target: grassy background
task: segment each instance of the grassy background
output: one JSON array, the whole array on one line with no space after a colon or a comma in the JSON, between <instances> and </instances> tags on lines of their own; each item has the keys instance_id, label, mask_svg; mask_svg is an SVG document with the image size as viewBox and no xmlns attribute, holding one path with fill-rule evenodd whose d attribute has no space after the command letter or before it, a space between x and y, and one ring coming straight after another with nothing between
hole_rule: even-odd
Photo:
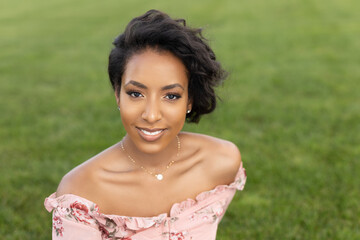
<instances>
[{"instance_id":1,"label":"grassy background","mask_svg":"<svg viewBox=\"0 0 360 240\"><path fill-rule=\"evenodd\" d=\"M55 191L60 178L73 167L119 140L124 134L106 72L107 57L112 41L130 19L152 8L163 10L172 16L185 18L193 26L202 26L220 60L231 75L219 93L223 100L214 114L204 117L199 125L186 125L185 130L204 133L231 140L239 146L248 175L245 191L237 194L219 228L218 240L255 239L360 239L360 180L358 176L360 172L360 88L360 54L360 2L355 0L316 0L190 1L175 2L169 1L62 0L42 1L9 0L0 2L0 239L51 239L51 218L42 205L44 198Z\"/></svg>"}]
</instances>

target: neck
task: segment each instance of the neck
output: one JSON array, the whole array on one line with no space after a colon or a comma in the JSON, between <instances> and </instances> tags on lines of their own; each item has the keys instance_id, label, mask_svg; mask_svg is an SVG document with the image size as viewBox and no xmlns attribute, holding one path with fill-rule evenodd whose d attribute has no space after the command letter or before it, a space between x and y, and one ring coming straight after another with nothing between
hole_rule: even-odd
<instances>
[{"instance_id":1,"label":"neck","mask_svg":"<svg viewBox=\"0 0 360 240\"><path fill-rule=\"evenodd\" d=\"M153 170L158 171L163 170L172 160L176 161L179 149L178 142L177 138L174 138L162 151L151 153L147 153L140 150L134 143L127 134L123 139L123 145L125 150L125 154L129 156L135 161L137 165L143 166L149 170Z\"/></svg>"}]
</instances>

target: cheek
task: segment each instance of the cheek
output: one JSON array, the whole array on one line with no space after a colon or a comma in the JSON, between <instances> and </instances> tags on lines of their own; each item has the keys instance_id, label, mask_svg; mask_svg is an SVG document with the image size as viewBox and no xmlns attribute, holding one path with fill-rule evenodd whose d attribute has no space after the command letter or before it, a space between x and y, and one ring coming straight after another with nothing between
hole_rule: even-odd
<instances>
[{"instance_id":1,"label":"cheek","mask_svg":"<svg viewBox=\"0 0 360 240\"><path fill-rule=\"evenodd\" d=\"M175 124L175 123L179 124L180 123L184 123L184 122L186 118L186 105L179 107L170 107L172 106L167 107L165 111L163 111L163 117L164 117L170 122Z\"/></svg>"},{"instance_id":2,"label":"cheek","mask_svg":"<svg viewBox=\"0 0 360 240\"><path fill-rule=\"evenodd\" d=\"M130 107L122 107L120 111L120 114L121 118L124 123L128 123L128 124L135 120L136 119L138 114L133 107L129 108Z\"/></svg>"},{"instance_id":3,"label":"cheek","mask_svg":"<svg viewBox=\"0 0 360 240\"><path fill-rule=\"evenodd\" d=\"M132 104L129 104L126 100L122 99L121 98L120 105L120 113L121 119L124 125L124 127L129 124L133 122L136 119L139 114L139 109L136 105Z\"/></svg>"}]
</instances>

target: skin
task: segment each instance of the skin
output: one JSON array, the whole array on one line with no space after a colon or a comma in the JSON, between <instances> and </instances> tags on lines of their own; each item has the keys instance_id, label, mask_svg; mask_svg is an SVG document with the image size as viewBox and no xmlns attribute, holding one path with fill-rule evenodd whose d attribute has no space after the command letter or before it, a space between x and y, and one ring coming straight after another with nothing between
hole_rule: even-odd
<instances>
[{"instance_id":1,"label":"skin","mask_svg":"<svg viewBox=\"0 0 360 240\"><path fill-rule=\"evenodd\" d=\"M180 131L184 124L187 110L191 108L191 102L188 98L188 81L185 67L180 60L168 52L156 52L148 50L143 53L132 57L126 66L126 70L122 78L122 83L120 93L115 95L120 111L122 121L127 134L123 141L129 154L137 159L136 161L143 166L160 169L164 164L164 159L173 159L177 149L177 143L176 136ZM150 131L153 129L163 129L160 138L155 141L148 141L143 138L144 134L138 129L146 129Z\"/></svg>"},{"instance_id":2,"label":"skin","mask_svg":"<svg viewBox=\"0 0 360 240\"><path fill-rule=\"evenodd\" d=\"M210 190L219 185L229 184L233 181L241 163L240 153L237 147L231 142L204 135L184 132L180 132L185 122L186 111L192 107L192 103L188 96L188 81L185 68L181 61L169 52L160 52L148 49L131 57L126 66L126 70L122 78L120 93L115 95L116 101L120 109L121 119L127 133L123 140L127 154L120 148L120 141L72 170L64 176L57 190L57 196L68 194L74 194L87 199L97 204L102 213L127 216L150 217L165 213L169 215L173 204L183 201L189 198L194 199L199 193ZM138 164L153 172L162 172L171 160L176 161L164 174L164 179L160 182L153 176L142 170ZM147 136L139 129L156 130L162 129L160 137L153 138ZM181 140L180 154L177 158L177 145L176 134ZM133 164L128 157L128 155L135 159L138 165Z\"/></svg>"}]
</instances>

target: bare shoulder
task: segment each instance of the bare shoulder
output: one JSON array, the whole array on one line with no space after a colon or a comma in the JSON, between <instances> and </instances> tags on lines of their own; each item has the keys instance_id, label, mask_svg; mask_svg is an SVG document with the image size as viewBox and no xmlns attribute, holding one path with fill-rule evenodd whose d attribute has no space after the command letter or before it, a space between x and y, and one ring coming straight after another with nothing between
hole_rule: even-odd
<instances>
[{"instance_id":1,"label":"bare shoulder","mask_svg":"<svg viewBox=\"0 0 360 240\"><path fill-rule=\"evenodd\" d=\"M65 194L72 194L85 197L92 193L95 189L98 184L98 178L101 172L107 170L105 166L111 165L111 159L118 159L119 152L115 144L77 166L70 171L65 175L63 177L59 184L56 192L56 196L58 197ZM121 169L121 166L113 166L112 165L113 169L117 168ZM118 164L122 162L117 161Z\"/></svg>"},{"instance_id":2,"label":"bare shoulder","mask_svg":"<svg viewBox=\"0 0 360 240\"><path fill-rule=\"evenodd\" d=\"M241 165L241 155L239 150L237 146L233 143L229 141L222 139L206 135L190 133L187 133L188 137L192 138L192 142L196 142L202 152L203 158L203 164L204 168L210 179L212 181L217 185L222 184L228 184L234 181L236 175Z\"/></svg>"},{"instance_id":3,"label":"bare shoulder","mask_svg":"<svg viewBox=\"0 0 360 240\"><path fill-rule=\"evenodd\" d=\"M56 194L57 197L61 196L65 194L77 194L77 190L80 189L80 185L82 185L82 179L83 181L86 177L86 171L84 170L84 166L85 162L70 171L64 176L63 177L60 182L57 189Z\"/></svg>"}]
</instances>

